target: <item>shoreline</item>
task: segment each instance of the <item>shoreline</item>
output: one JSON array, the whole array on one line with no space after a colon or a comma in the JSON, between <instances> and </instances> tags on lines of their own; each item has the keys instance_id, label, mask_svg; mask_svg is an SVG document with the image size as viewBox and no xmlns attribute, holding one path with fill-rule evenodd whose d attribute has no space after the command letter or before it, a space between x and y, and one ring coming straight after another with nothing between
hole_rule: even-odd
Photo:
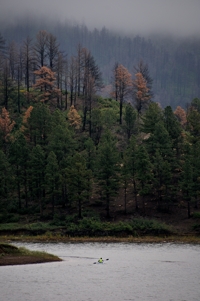
<instances>
[{"instance_id":1,"label":"shoreline","mask_svg":"<svg viewBox=\"0 0 200 301\"><path fill-rule=\"evenodd\" d=\"M111 236L99 237L67 237L56 235L46 236L48 235L29 236L0 236L0 242L8 243L21 242L40 243L38 242L45 243L61 243L59 242L68 243L96 243L94 242L101 243L183 243L200 244L200 236L196 236L191 234L191 235L164 236L144 236L136 237L132 236L118 237Z\"/></svg>"},{"instance_id":2,"label":"shoreline","mask_svg":"<svg viewBox=\"0 0 200 301\"><path fill-rule=\"evenodd\" d=\"M144 243L159 244L169 243L178 244L200 244L200 236L193 236L187 235L185 236L180 236L158 237L151 236L139 237L83 237L60 237L56 236L52 237L40 236L35 237L25 236L14 237L8 236L0 236L0 246L6 244L11 248L19 251L16 252L0 252L0 267L3 266L21 265L30 264L38 264L50 262L54 262L63 261L58 257L51 254L34 251L30 251L23 248L28 253L24 253L23 249L20 253L20 248L14 246L15 241L16 242L44 243L129 243L146 244Z\"/></svg>"}]
</instances>

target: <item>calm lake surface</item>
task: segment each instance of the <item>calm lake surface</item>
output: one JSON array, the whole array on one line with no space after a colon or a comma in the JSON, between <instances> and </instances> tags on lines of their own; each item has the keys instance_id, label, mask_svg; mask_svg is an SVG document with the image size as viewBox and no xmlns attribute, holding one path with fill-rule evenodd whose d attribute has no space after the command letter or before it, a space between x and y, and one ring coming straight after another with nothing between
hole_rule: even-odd
<instances>
[{"instance_id":1,"label":"calm lake surface","mask_svg":"<svg viewBox=\"0 0 200 301\"><path fill-rule=\"evenodd\" d=\"M62 262L17 266L10 266L0 267L0 301L114 301L132 300L143 301L200 301L200 245L170 244L171 243L159 244L111 243L50 243L46 244L38 243L13 243L17 246L24 246L32 250L40 250L55 254L62 258ZM103 264L94 264L100 257L110 259Z\"/></svg>"}]
</instances>

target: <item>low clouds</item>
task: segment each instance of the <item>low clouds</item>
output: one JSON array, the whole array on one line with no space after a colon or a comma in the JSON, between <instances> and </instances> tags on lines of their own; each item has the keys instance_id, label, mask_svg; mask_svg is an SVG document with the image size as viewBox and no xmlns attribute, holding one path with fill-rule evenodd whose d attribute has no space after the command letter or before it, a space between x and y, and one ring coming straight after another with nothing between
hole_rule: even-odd
<instances>
[{"instance_id":1,"label":"low clouds","mask_svg":"<svg viewBox=\"0 0 200 301\"><path fill-rule=\"evenodd\" d=\"M136 34L162 33L186 36L200 34L200 0L55 0L1 0L0 19L5 23L20 19L29 16L51 19L63 22L67 20L81 24L83 23L90 28L100 28L105 27L119 31Z\"/></svg>"}]
</instances>

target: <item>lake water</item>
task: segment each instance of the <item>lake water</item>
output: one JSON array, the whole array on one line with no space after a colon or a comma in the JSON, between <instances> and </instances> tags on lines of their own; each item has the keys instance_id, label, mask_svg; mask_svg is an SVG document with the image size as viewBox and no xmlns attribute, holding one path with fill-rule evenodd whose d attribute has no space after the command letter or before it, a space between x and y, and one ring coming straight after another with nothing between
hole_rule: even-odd
<instances>
[{"instance_id":1,"label":"lake water","mask_svg":"<svg viewBox=\"0 0 200 301\"><path fill-rule=\"evenodd\" d=\"M16 266L6 266L0 267L0 301L115 301L127 301L131 300L140 301L200 301L200 245L172 244L168 243L162 244L109 243L50 243L46 244L36 243L14 243L18 246L24 246L32 250L40 250L55 254L62 258L62 262ZM94 264L100 256L104 259L109 259L103 264Z\"/></svg>"}]
</instances>

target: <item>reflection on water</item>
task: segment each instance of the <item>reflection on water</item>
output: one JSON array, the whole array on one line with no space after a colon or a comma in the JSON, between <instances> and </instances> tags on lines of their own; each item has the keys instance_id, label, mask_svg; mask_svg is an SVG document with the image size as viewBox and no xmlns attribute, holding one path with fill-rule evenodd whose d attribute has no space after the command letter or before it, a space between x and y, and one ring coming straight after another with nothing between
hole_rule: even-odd
<instances>
[{"instance_id":1,"label":"reflection on water","mask_svg":"<svg viewBox=\"0 0 200 301\"><path fill-rule=\"evenodd\" d=\"M94 301L121 301L125 300L158 301L200 301L200 246L196 245L164 244L95 243L55 243L43 244L17 243L14 245L23 246L33 250L40 250L55 254L62 258L62 262L49 263L32 265L0 267L0 301ZM93 264L100 257L108 260L102 265Z\"/></svg>"}]
</instances>

